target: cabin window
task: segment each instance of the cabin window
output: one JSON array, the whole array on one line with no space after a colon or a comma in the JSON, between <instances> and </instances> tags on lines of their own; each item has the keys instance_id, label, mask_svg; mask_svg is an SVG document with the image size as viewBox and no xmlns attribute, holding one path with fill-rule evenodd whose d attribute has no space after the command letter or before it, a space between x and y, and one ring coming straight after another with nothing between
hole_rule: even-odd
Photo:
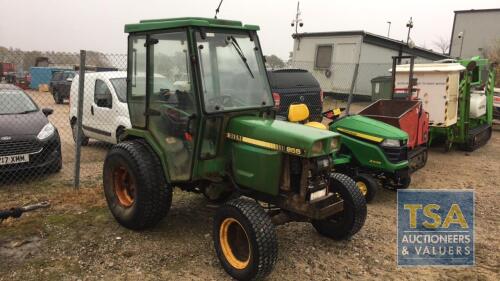
<instances>
[{"instance_id":1,"label":"cabin window","mask_svg":"<svg viewBox=\"0 0 500 281\"><path fill-rule=\"evenodd\" d=\"M333 45L321 45L317 47L315 61L315 68L320 69L328 69L331 67L333 50Z\"/></svg>"}]
</instances>

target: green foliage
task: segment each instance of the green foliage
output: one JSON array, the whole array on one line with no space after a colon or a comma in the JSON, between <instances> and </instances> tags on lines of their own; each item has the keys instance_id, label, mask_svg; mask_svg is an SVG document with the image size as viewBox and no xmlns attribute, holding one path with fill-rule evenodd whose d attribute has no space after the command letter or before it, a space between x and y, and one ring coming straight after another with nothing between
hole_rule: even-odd
<instances>
[{"instance_id":1,"label":"green foliage","mask_svg":"<svg viewBox=\"0 0 500 281\"><path fill-rule=\"evenodd\" d=\"M265 56L266 62L267 67L274 69L279 69L285 67L285 65L284 61L275 55L271 55L269 56Z\"/></svg>"}]
</instances>

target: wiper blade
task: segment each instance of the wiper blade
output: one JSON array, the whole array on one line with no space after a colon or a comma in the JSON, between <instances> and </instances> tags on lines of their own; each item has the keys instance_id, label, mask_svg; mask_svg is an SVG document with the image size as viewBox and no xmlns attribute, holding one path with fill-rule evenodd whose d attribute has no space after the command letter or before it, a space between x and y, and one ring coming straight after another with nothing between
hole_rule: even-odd
<instances>
[{"instance_id":1,"label":"wiper blade","mask_svg":"<svg viewBox=\"0 0 500 281\"><path fill-rule=\"evenodd\" d=\"M255 78L253 73L247 61L247 59L244 55L242 50L234 36L230 36L232 46L234 47L241 59L245 65L250 74L252 78Z\"/></svg>"}]
</instances>

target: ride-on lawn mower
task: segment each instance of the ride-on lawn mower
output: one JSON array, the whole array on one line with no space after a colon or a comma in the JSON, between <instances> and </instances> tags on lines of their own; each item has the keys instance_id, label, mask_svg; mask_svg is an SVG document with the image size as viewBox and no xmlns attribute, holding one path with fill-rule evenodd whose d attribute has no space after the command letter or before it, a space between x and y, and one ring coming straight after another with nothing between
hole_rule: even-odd
<instances>
[{"instance_id":1,"label":"ride-on lawn mower","mask_svg":"<svg viewBox=\"0 0 500 281\"><path fill-rule=\"evenodd\" d=\"M216 209L213 226L213 236L216 253L224 269L233 277L240 280L260 278L270 273L277 259L277 240L275 226L292 221L309 221L319 233L333 239L345 239L357 233L363 225L366 217L366 202L353 180L344 174L332 173L332 160L339 147L339 134L299 124L275 120L274 104L270 89L257 32L259 26L243 25L238 21L198 18L171 19L147 20L125 26L128 37L128 60L127 97L132 127L126 131L125 140L111 148L106 157L103 170L104 191L109 208L118 222L128 228L138 230L153 227L165 217L171 205L173 186L188 191L207 194L213 199L223 201L230 193L233 198L243 196L250 199L232 199ZM265 210L258 201L269 207Z\"/></svg>"}]
</instances>

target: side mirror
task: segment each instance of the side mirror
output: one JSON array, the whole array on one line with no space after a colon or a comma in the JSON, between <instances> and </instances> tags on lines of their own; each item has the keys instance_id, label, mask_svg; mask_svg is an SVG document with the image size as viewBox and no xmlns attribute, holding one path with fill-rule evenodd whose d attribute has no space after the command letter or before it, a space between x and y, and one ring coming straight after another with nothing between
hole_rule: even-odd
<instances>
[{"instance_id":1,"label":"side mirror","mask_svg":"<svg viewBox=\"0 0 500 281\"><path fill-rule=\"evenodd\" d=\"M67 78L66 81L71 82L73 81L73 78Z\"/></svg>"},{"instance_id":2,"label":"side mirror","mask_svg":"<svg viewBox=\"0 0 500 281\"><path fill-rule=\"evenodd\" d=\"M53 109L49 108L43 108L42 111L43 114L48 117L49 115L53 114L54 110L53 112Z\"/></svg>"}]
</instances>

